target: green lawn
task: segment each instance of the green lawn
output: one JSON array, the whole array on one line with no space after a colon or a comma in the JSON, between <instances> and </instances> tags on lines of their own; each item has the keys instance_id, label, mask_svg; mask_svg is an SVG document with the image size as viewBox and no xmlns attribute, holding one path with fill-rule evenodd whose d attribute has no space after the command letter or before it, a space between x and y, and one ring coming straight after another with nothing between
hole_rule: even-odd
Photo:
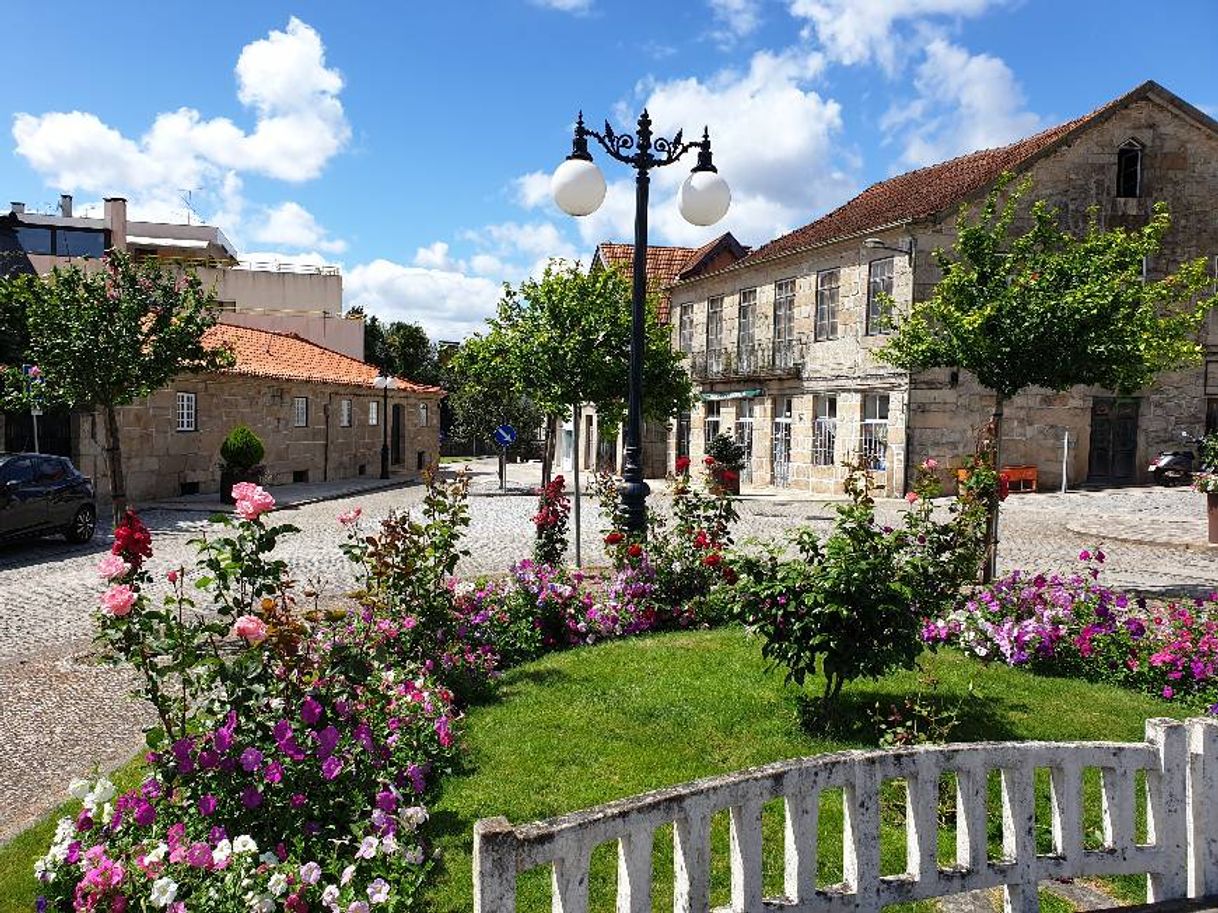
<instances>
[{"instance_id":1,"label":"green lawn","mask_svg":"<svg viewBox=\"0 0 1218 913\"><path fill-rule=\"evenodd\" d=\"M781 672L767 672L757 644L736 629L637 638L549 656L506 674L499 701L469 711L467 772L449 778L433 814L443 866L429 897L428 910L467 913L472 907L470 860L472 826L476 818L501 814L518 824L668 785L790 757L871 744L875 736L860 725L851 735L832 737L802 725L800 690L783 684ZM1144 718L1174 714L1175 706L1123 690L1062 679L1042 678L1004 667L985 667L952 651L923 657L923 668L938 679L937 698L960 709L959 739L1142 739ZM917 673L904 673L849 688L854 718L861 719L876 702L894 703L919 686ZM904 871L903 793L898 787L883 796L883 873ZM821 882L840 879L840 795L826 793L822 800ZM781 806L773 802L764 810L766 892L781 893ZM614 847L605 845L593 853L592 909L612 909L615 865ZM728 901L726 815L716 816L713 829L713 905ZM671 906L671 841L665 832L656 838L655 909ZM520 880L519 910L549 910L548 872L533 872ZM1048 842L1047 787L1042 778L1038 791L1038 842ZM1093 840L1098 823L1098 783L1089 782L1087 832ZM1140 893L1140 881L1127 879L1109 886L1131 901ZM954 839L943 834L943 862L954 861ZM997 815L993 814L990 837L999 839Z\"/></svg>"}]
</instances>

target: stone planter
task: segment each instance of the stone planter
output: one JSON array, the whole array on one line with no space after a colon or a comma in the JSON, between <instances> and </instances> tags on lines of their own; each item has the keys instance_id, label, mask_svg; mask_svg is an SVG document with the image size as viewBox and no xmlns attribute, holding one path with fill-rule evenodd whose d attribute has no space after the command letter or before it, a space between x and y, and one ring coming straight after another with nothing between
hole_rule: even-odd
<instances>
[{"instance_id":1,"label":"stone planter","mask_svg":"<svg viewBox=\"0 0 1218 913\"><path fill-rule=\"evenodd\" d=\"M236 468L222 467L220 477L220 491L222 503L231 505L235 502L231 493L234 485L245 482L256 484L260 484L265 474L265 467L260 465L250 468Z\"/></svg>"},{"instance_id":2,"label":"stone planter","mask_svg":"<svg viewBox=\"0 0 1218 913\"><path fill-rule=\"evenodd\" d=\"M1212 546L1218 546L1218 493L1207 493L1208 542Z\"/></svg>"}]
</instances>

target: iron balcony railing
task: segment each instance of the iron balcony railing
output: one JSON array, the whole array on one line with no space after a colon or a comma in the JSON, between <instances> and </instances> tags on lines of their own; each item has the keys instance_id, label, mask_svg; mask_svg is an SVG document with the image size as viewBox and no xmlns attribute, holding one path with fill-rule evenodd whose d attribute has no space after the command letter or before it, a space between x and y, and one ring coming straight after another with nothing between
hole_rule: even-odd
<instances>
[{"instance_id":1,"label":"iron balcony railing","mask_svg":"<svg viewBox=\"0 0 1218 913\"><path fill-rule=\"evenodd\" d=\"M801 340L762 342L746 349L724 348L692 353L690 357L690 373L693 379L701 381L728 379L799 377L805 358L805 343Z\"/></svg>"}]
</instances>

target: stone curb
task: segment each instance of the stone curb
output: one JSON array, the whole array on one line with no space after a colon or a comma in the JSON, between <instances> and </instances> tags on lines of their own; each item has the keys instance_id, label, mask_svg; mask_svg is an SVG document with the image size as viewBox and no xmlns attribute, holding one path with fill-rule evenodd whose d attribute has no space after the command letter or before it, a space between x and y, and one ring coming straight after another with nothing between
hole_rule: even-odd
<instances>
[{"instance_id":1,"label":"stone curb","mask_svg":"<svg viewBox=\"0 0 1218 913\"><path fill-rule=\"evenodd\" d=\"M370 484L352 489L344 489L277 503L276 509L283 511L332 500L355 497L365 493L371 493L399 487L405 488L421 484L418 479L377 480L378 484ZM217 502L197 502L155 501L142 506L141 510L154 510L211 514L232 512L234 506Z\"/></svg>"},{"instance_id":2,"label":"stone curb","mask_svg":"<svg viewBox=\"0 0 1218 913\"><path fill-rule=\"evenodd\" d=\"M1218 553L1218 545L1212 545L1203 541L1187 539L1177 539L1139 535L1132 533L1103 529L1067 522L1062 525L1069 532L1099 541L1118 542L1164 548L1179 548L1203 552Z\"/></svg>"}]
</instances>

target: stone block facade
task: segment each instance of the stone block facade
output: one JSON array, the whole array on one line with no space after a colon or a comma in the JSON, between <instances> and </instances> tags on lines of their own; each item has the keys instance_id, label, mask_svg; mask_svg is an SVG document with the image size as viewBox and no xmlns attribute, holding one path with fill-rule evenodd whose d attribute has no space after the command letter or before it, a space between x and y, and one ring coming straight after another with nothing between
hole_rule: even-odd
<instances>
[{"instance_id":1,"label":"stone block facade","mask_svg":"<svg viewBox=\"0 0 1218 913\"><path fill-rule=\"evenodd\" d=\"M688 420L669 429L668 465L682 452L701 458L710 428L746 437L751 426L752 455L746 485L791 487L814 492L841 492L842 463L864 452L881 473L887 494L902 494L909 483L908 468L931 456L948 468L975 451L977 435L992 413L993 397L965 372L931 371L912 377L877 360L872 352L887 339L871 290L889 280L896 318L916 300L928 298L940 276L931 252L952 246L957 208L954 204L932 217L873 227L770 257L746 259L730 268L677 283L672 292L673 340L686 350L700 401ZM1165 275L1186 259L1203 256L1218 264L1218 125L1166 92L1140 92L1020 165L1033 182L1029 197L1053 202L1072 231L1084 231L1092 212L1103 227L1145 225L1155 202L1167 202L1174 222L1160 255L1147 265L1148 278ZM1131 398L1081 386L1064 392L1030 389L1005 405L1003 465L1035 465L1042 489L1062 484L1063 439L1069 434L1068 484L1145 481L1148 462L1159 450L1178 448L1180 431L1199 434L1218 420L1218 321L1210 319L1207 364L1166 375ZM1139 195L1117 196L1117 150L1132 141L1141 152ZM792 318L776 332L775 301L793 292ZM836 321L823 319L835 294ZM754 355L741 339L742 318ZM1105 440L1093 439L1093 428L1103 428ZM817 320L818 286L823 312ZM721 307L721 321L709 316Z\"/></svg>"}]
</instances>

